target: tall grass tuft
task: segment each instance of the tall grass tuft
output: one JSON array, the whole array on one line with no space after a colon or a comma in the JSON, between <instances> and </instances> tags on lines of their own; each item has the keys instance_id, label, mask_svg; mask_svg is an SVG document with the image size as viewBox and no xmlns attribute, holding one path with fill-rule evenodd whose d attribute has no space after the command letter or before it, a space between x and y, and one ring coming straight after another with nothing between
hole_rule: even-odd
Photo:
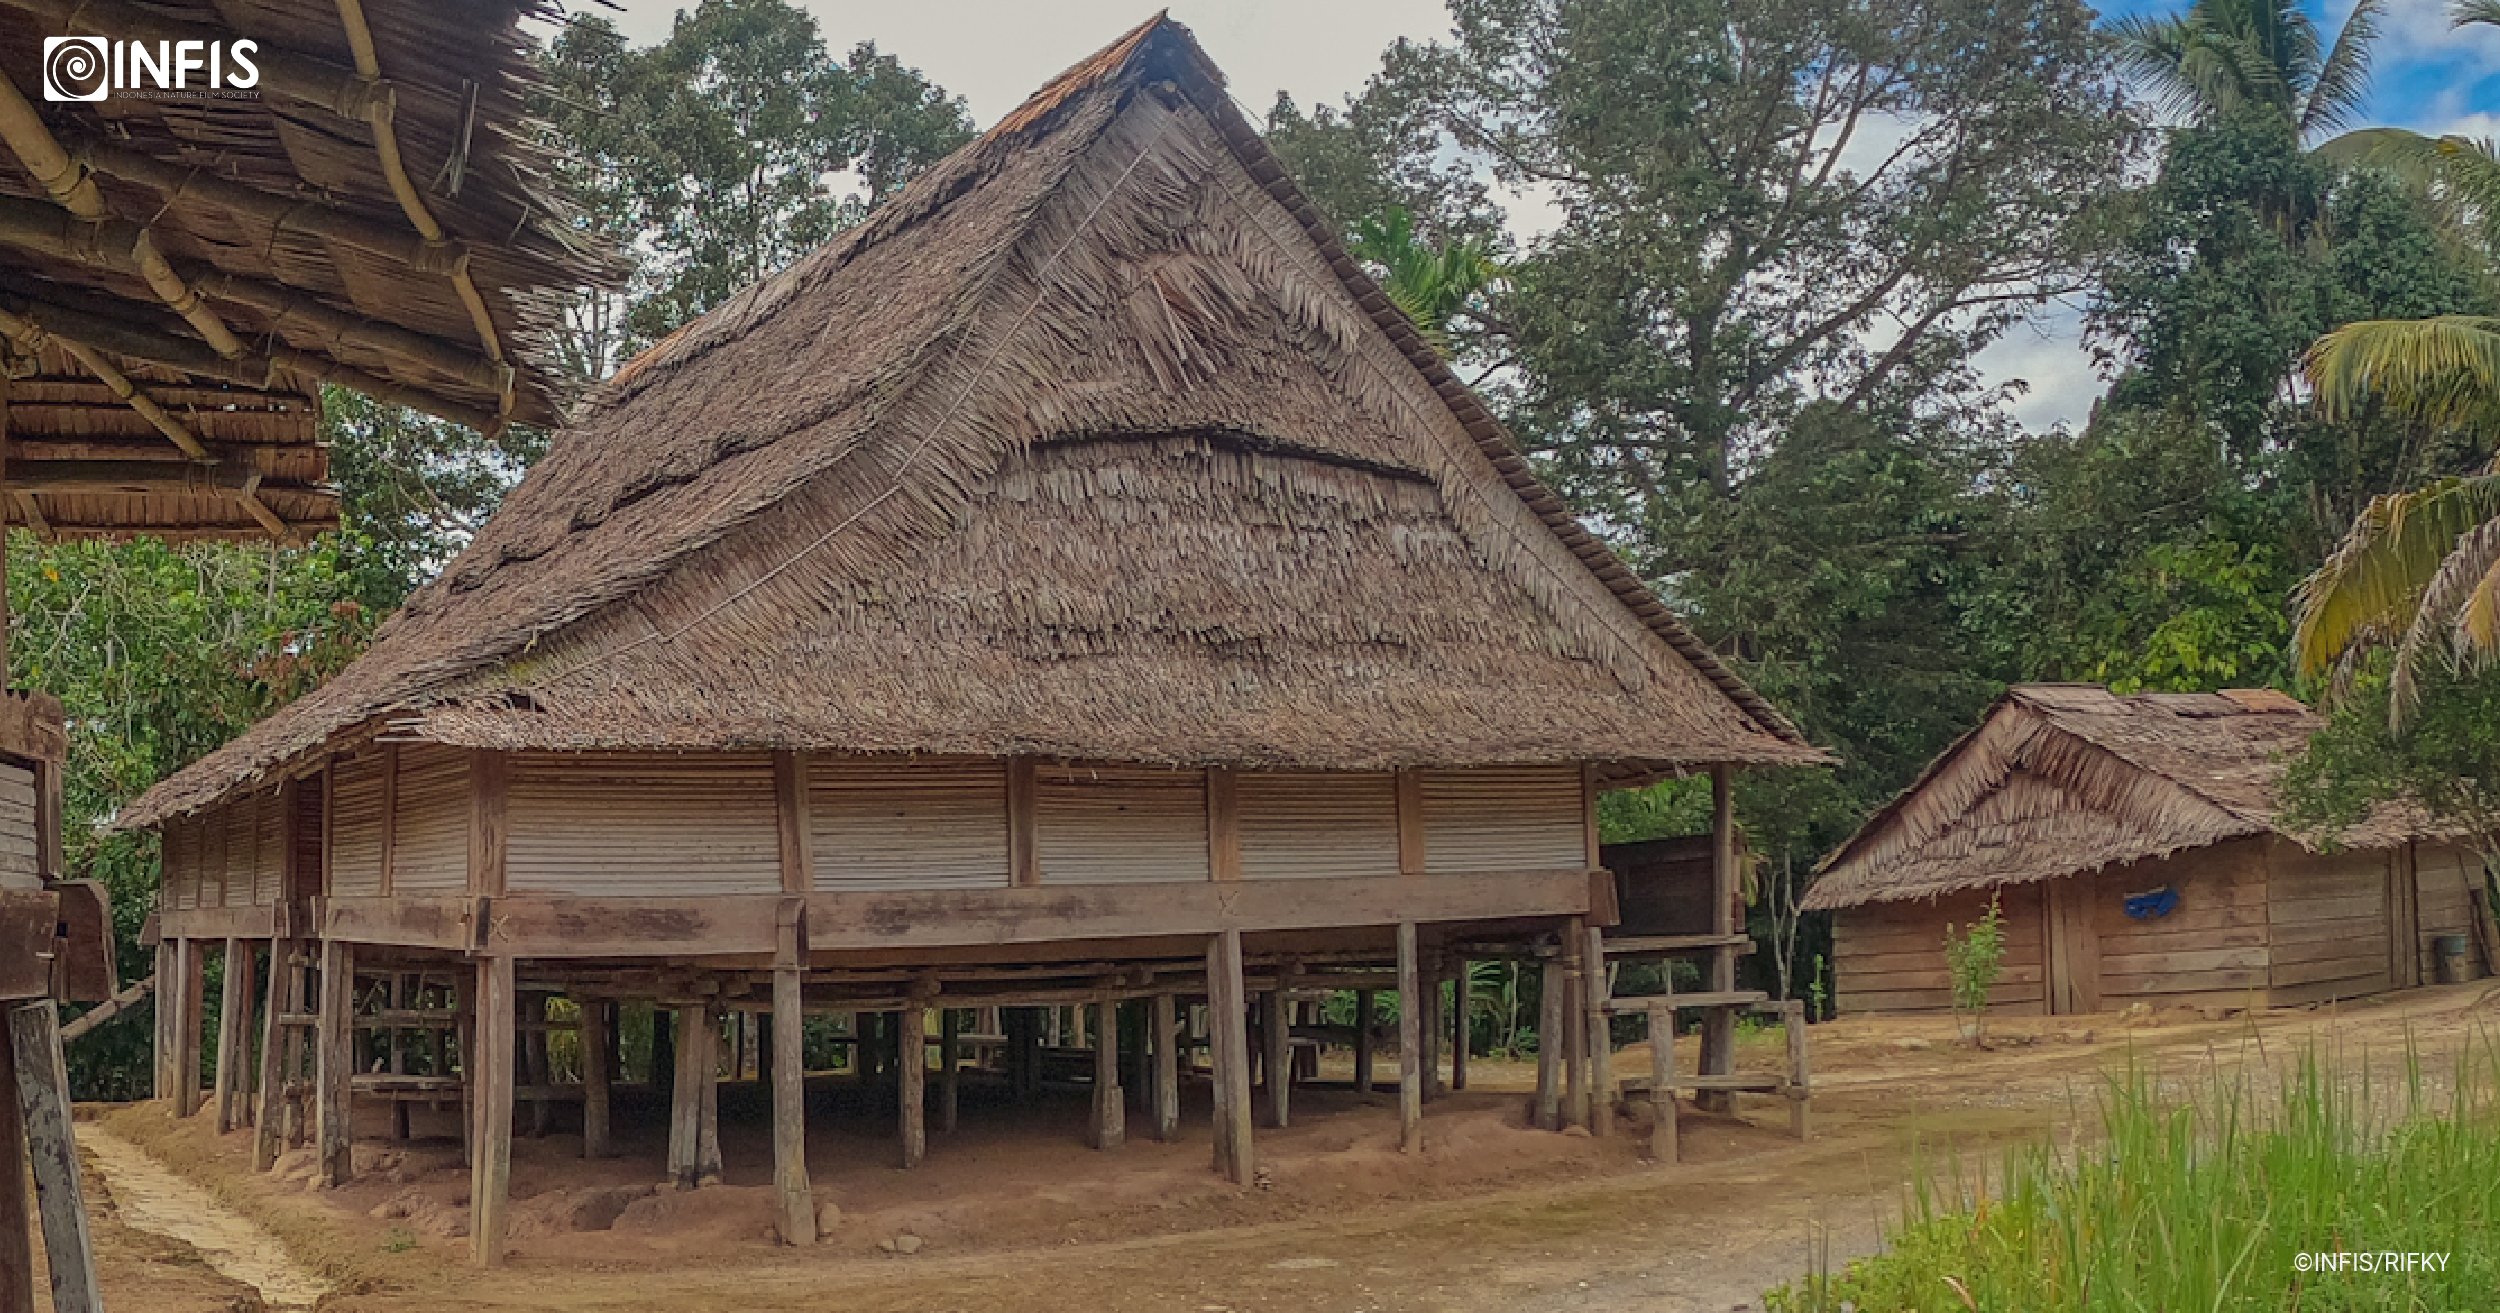
<instances>
[{"instance_id":1,"label":"tall grass tuft","mask_svg":"<svg viewBox=\"0 0 2500 1313\"><path fill-rule=\"evenodd\" d=\"M2313 1047L2263 1090L2248 1079L2210 1072L2179 1084L2137 1066L2110 1078L2099 1097L2102 1134L2065 1150L2035 1144L2011 1152L1991 1183L1954 1172L1923 1173L1907 1197L1904 1223L1882 1253L1768 1293L1764 1304L1771 1313L2072 1313L2105 1310L2156 1313L2444 1311L2500 1309L2500 1054L2487 1039L2467 1045L2444 1092L2412 1055L2394 1086ZM2447 1256L2440 1271L2302 1271L2301 1254L2337 1251L2426 1251Z\"/></svg>"}]
</instances>

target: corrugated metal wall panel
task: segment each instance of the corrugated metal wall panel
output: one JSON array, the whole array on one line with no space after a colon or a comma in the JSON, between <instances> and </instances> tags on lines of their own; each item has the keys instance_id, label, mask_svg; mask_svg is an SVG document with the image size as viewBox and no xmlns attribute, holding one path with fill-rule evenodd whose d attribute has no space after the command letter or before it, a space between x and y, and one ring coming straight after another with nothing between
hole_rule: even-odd
<instances>
[{"instance_id":1,"label":"corrugated metal wall panel","mask_svg":"<svg viewBox=\"0 0 2500 1313\"><path fill-rule=\"evenodd\" d=\"M1210 878L1205 772L1125 767L1044 767L1037 768L1035 798L1036 851L1042 884L1205 881Z\"/></svg>"},{"instance_id":2,"label":"corrugated metal wall panel","mask_svg":"<svg viewBox=\"0 0 2500 1313\"><path fill-rule=\"evenodd\" d=\"M765 754L591 754L515 753L509 785L506 887L509 891L620 896L673 896L778 892L781 888L778 829L771 758Z\"/></svg>"},{"instance_id":3,"label":"corrugated metal wall panel","mask_svg":"<svg viewBox=\"0 0 2500 1313\"><path fill-rule=\"evenodd\" d=\"M38 808L35 773L30 769L0 762L0 888L38 888L41 879L38 832Z\"/></svg>"},{"instance_id":4,"label":"corrugated metal wall panel","mask_svg":"<svg viewBox=\"0 0 2500 1313\"><path fill-rule=\"evenodd\" d=\"M808 805L815 887L824 890L918 889L1004 887L1009 883L1005 764L999 761L929 762L823 759L810 761Z\"/></svg>"},{"instance_id":5,"label":"corrugated metal wall panel","mask_svg":"<svg viewBox=\"0 0 2500 1313\"><path fill-rule=\"evenodd\" d=\"M399 748L394 800L390 885L394 894L435 894L464 892L468 885L467 859L471 809L467 752L461 750L414 744Z\"/></svg>"},{"instance_id":6,"label":"corrugated metal wall panel","mask_svg":"<svg viewBox=\"0 0 2500 1313\"><path fill-rule=\"evenodd\" d=\"M1425 832L1426 869L1431 872L1484 872L1579 869L1588 866L1582 774L1577 766L1515 766L1423 771L1419 781Z\"/></svg>"},{"instance_id":7,"label":"corrugated metal wall panel","mask_svg":"<svg viewBox=\"0 0 2500 1313\"><path fill-rule=\"evenodd\" d=\"M164 880L163 906L174 909L186 909L196 906L196 894L200 873L200 826L194 817L184 816L170 821L163 830L161 851Z\"/></svg>"},{"instance_id":8,"label":"corrugated metal wall panel","mask_svg":"<svg viewBox=\"0 0 2500 1313\"><path fill-rule=\"evenodd\" d=\"M1395 776L1385 773L1311 772L1243 772L1236 777L1243 879L1383 877L1400 873Z\"/></svg>"},{"instance_id":9,"label":"corrugated metal wall panel","mask_svg":"<svg viewBox=\"0 0 2500 1313\"><path fill-rule=\"evenodd\" d=\"M383 767L379 752L340 761L333 767L329 851L327 858L329 895L341 897L379 896L381 889L381 874Z\"/></svg>"}]
</instances>

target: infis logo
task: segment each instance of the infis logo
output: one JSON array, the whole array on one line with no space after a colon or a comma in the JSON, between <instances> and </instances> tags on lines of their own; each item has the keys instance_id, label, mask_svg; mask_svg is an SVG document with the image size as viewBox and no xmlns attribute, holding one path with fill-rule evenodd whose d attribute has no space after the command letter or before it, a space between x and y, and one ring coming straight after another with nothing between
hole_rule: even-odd
<instances>
[{"instance_id":1,"label":"infis logo","mask_svg":"<svg viewBox=\"0 0 2500 1313\"><path fill-rule=\"evenodd\" d=\"M118 91L150 99L229 96L256 88L261 74L254 61L258 45L252 39L123 41L97 36L63 36L45 38L42 76L45 99L55 102L102 102Z\"/></svg>"}]
</instances>

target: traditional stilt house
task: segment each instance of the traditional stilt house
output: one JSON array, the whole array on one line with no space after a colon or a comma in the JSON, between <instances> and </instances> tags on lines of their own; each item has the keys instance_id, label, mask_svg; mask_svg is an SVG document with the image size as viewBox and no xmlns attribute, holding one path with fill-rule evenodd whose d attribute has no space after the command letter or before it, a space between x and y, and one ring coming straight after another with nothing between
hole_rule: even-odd
<instances>
[{"instance_id":1,"label":"traditional stilt house","mask_svg":"<svg viewBox=\"0 0 2500 1313\"><path fill-rule=\"evenodd\" d=\"M1944 950L1948 927L1966 928L1994 897L2004 921L2005 965L1990 1006L2020 1014L2093 1013L2136 1003L2283 1006L2412 987L2431 978L2439 941L2483 937L2481 860L2389 808L2346 836L2336 852L2315 849L2278 825L2275 784L2321 722L2301 703L2272 690L2117 695L2095 685L2034 684L2011 689L1985 719L1825 862L1805 907L1833 913L1837 1006L1846 1011L1935 1011L1953 1006Z\"/></svg>"},{"instance_id":2,"label":"traditional stilt house","mask_svg":"<svg viewBox=\"0 0 2500 1313\"><path fill-rule=\"evenodd\" d=\"M1095 1143L1122 1136L1119 1009L1147 1015L1152 1132L1176 1133L1181 1009L1204 1001L1221 1168L1249 1180L1253 994L1271 1123L1287 1119L1296 1002L1315 988L1399 989L1409 1142L1430 1053L1422 985L1474 941L1538 945L1559 967L1612 907L1594 846L1597 792L1670 774L1822 760L1586 531L1327 231L1180 26L1156 19L1070 71L834 243L686 327L606 384L478 537L339 677L146 795L124 821L163 832L167 935L273 938L301 971L273 986L272 1018L318 1014L312 1105L325 1172L347 1174L352 1100L413 1095L471 1100L476 1254L501 1254L515 1083L550 994L579 1003L586 1053L603 1052L621 1000L677 1010L670 1172L690 1184L719 1170L711 1104L721 1012L770 1016L775 1158L785 1240L814 1234L803 1148L802 1014L859 1014L859 1061L893 1072L905 1163L924 1153L925 1019L940 1017L940 1125L952 1119L964 1023L992 1028L1016 1082L1033 1080L1044 1004L1094 1008ZM384 978L435 983L365 1021L459 1026L459 1057L373 1073L355 1002ZM586 1064L584 1148L605 1151L611 1064Z\"/></svg>"}]
</instances>

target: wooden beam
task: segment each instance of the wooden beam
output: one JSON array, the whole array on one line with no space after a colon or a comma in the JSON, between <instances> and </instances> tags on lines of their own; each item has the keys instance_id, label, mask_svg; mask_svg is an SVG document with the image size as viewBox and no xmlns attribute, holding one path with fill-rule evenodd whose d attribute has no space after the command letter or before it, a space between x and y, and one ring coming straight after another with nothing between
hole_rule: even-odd
<instances>
[{"instance_id":1,"label":"wooden beam","mask_svg":"<svg viewBox=\"0 0 2500 1313\"><path fill-rule=\"evenodd\" d=\"M354 1019L354 946L326 939L321 945L320 1002L316 1047L316 1127L318 1180L330 1187L342 1186L352 1178L353 1113L350 1080L355 1068Z\"/></svg>"},{"instance_id":2,"label":"wooden beam","mask_svg":"<svg viewBox=\"0 0 2500 1313\"><path fill-rule=\"evenodd\" d=\"M794 926L783 957L774 970L772 1028L773 1039L772 1086L772 1138L778 1229L783 1243L796 1246L811 1245L817 1240L815 1203L805 1158L804 972Z\"/></svg>"},{"instance_id":3,"label":"wooden beam","mask_svg":"<svg viewBox=\"0 0 2500 1313\"><path fill-rule=\"evenodd\" d=\"M32 1170L36 1207L45 1244L54 1313L103 1313L80 1181L80 1165L75 1147L67 1074L59 1039L56 1006L50 999L42 999L8 1005L8 1027L19 1117Z\"/></svg>"},{"instance_id":4,"label":"wooden beam","mask_svg":"<svg viewBox=\"0 0 2500 1313\"><path fill-rule=\"evenodd\" d=\"M919 1166L926 1156L925 1101L926 1058L925 1007L915 1002L890 1015L895 1028L894 1058L896 1065L901 1165L906 1169Z\"/></svg>"},{"instance_id":5,"label":"wooden beam","mask_svg":"<svg viewBox=\"0 0 2500 1313\"><path fill-rule=\"evenodd\" d=\"M474 989L475 1062L466 1083L475 1122L471 1132L472 1262L481 1267L497 1266L504 1258L508 1227L514 1088L516 997L516 963L508 956L478 958Z\"/></svg>"},{"instance_id":6,"label":"wooden beam","mask_svg":"<svg viewBox=\"0 0 2500 1313\"><path fill-rule=\"evenodd\" d=\"M1563 1119L1566 1125L1588 1126L1588 1091L1586 1085L1587 1034L1585 1016L1586 964L1582 959L1585 931L1585 922L1576 916L1567 922L1562 936L1566 967L1566 987L1563 992L1565 1014L1561 1031L1563 1040L1564 1094Z\"/></svg>"},{"instance_id":7,"label":"wooden beam","mask_svg":"<svg viewBox=\"0 0 2500 1313\"><path fill-rule=\"evenodd\" d=\"M1090 1145L1099 1152L1119 1148L1125 1140L1125 1096L1119 1073L1119 1028L1116 1002L1107 1000L1092 1005L1094 1013L1093 1060Z\"/></svg>"},{"instance_id":8,"label":"wooden beam","mask_svg":"<svg viewBox=\"0 0 2500 1313\"><path fill-rule=\"evenodd\" d=\"M1169 1143L1177 1139L1180 1119L1179 1082L1179 1046L1177 1000L1171 992L1159 992L1150 999L1149 1042L1153 1063L1154 1137L1158 1142Z\"/></svg>"},{"instance_id":9,"label":"wooden beam","mask_svg":"<svg viewBox=\"0 0 2500 1313\"><path fill-rule=\"evenodd\" d=\"M672 1092L672 1114L667 1166L670 1179L677 1189L694 1189L703 1184L704 1147L704 1105L707 1091L716 1084L717 1015L708 1005L676 1008L675 1045L676 1069Z\"/></svg>"},{"instance_id":10,"label":"wooden beam","mask_svg":"<svg viewBox=\"0 0 2500 1313\"><path fill-rule=\"evenodd\" d=\"M508 815L509 757L505 753L489 750L473 750L468 758L471 805L468 858L469 888L473 894L492 897L503 895L506 885L506 857L508 841Z\"/></svg>"},{"instance_id":11,"label":"wooden beam","mask_svg":"<svg viewBox=\"0 0 2500 1313\"><path fill-rule=\"evenodd\" d=\"M1215 1149L1217 1170L1235 1185L1248 1186L1254 1182L1255 1161L1253 1152L1246 995L1240 930L1223 930L1210 937L1208 951L1208 1019L1212 1038L1216 1128Z\"/></svg>"},{"instance_id":12,"label":"wooden beam","mask_svg":"<svg viewBox=\"0 0 2500 1313\"><path fill-rule=\"evenodd\" d=\"M1441 1050L1444 1038L1446 1008L1443 1001L1443 965L1439 950L1433 949L1426 952L1421 965L1422 992L1418 1006L1419 1051L1422 1079L1422 1097L1426 1103L1437 1101L1446 1094L1441 1061Z\"/></svg>"},{"instance_id":13,"label":"wooden beam","mask_svg":"<svg viewBox=\"0 0 2500 1313\"><path fill-rule=\"evenodd\" d=\"M1007 762L1007 799L1008 848L1011 885L1020 888L1038 886L1041 880L1036 844L1036 782L1034 761L1027 757L1015 757Z\"/></svg>"},{"instance_id":14,"label":"wooden beam","mask_svg":"<svg viewBox=\"0 0 2500 1313\"><path fill-rule=\"evenodd\" d=\"M809 791L809 757L797 752L775 752L774 763L780 870L783 892L803 895L813 889L812 830Z\"/></svg>"},{"instance_id":15,"label":"wooden beam","mask_svg":"<svg viewBox=\"0 0 2500 1313\"><path fill-rule=\"evenodd\" d=\"M1399 977L1400 1147L1403 1152L1416 1153L1422 1150L1421 1110L1423 1101L1421 1012L1423 995L1417 925L1409 920L1396 926Z\"/></svg>"}]
</instances>

